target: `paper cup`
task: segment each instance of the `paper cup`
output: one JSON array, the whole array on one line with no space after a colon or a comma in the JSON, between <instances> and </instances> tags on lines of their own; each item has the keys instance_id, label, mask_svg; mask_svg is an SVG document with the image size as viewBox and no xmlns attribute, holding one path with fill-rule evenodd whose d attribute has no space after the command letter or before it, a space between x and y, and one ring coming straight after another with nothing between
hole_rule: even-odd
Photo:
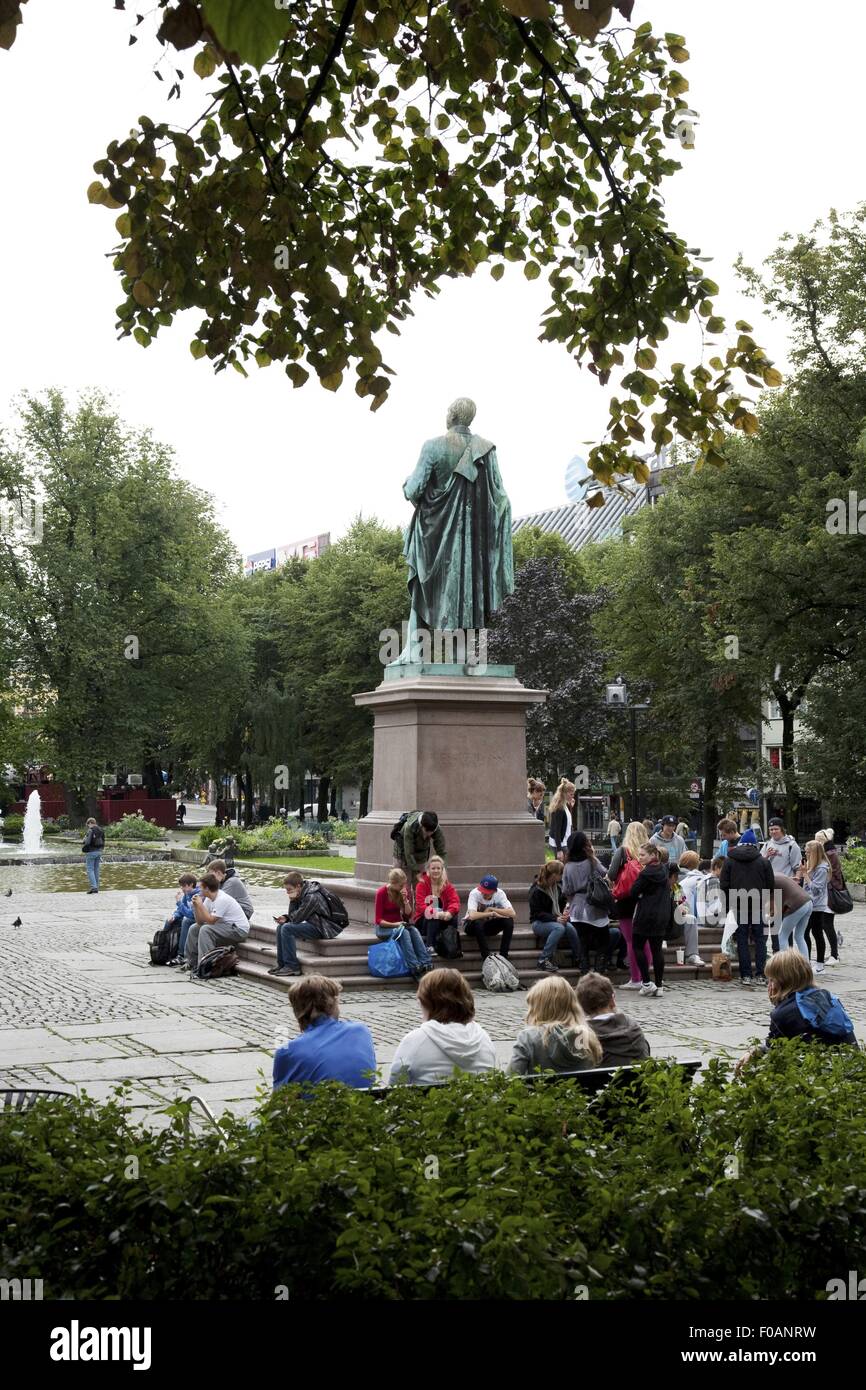
<instances>
[{"instance_id":1,"label":"paper cup","mask_svg":"<svg viewBox=\"0 0 866 1390\"><path fill-rule=\"evenodd\" d=\"M684 948L681 947L676 949L676 961L678 965L683 965L685 961L685 953Z\"/></svg>"}]
</instances>

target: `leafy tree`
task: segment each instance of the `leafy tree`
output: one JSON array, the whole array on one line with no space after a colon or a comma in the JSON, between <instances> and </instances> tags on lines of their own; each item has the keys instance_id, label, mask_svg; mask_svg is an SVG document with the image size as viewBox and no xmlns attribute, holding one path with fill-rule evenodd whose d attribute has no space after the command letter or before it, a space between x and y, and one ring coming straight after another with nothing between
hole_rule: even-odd
<instances>
[{"instance_id":1,"label":"leafy tree","mask_svg":"<svg viewBox=\"0 0 866 1390\"><path fill-rule=\"evenodd\" d=\"M625 520L623 538L584 551L597 583L603 584L610 598L597 623L609 653L609 670L624 675L633 701L649 700L650 712L640 717L640 748L645 766L639 784L658 796L675 797L680 807L687 805L687 784L694 777L704 777L701 852L710 855L715 831L720 782L738 776L745 763L739 728L757 718L758 688L751 673L726 657L723 642L708 619L707 569L714 557L717 531L728 523L716 496L729 477L711 470L690 476L685 470L659 504ZM667 775L652 771L652 765L673 770ZM626 761L620 738L620 766Z\"/></svg>"},{"instance_id":2,"label":"leafy tree","mask_svg":"<svg viewBox=\"0 0 866 1390\"><path fill-rule=\"evenodd\" d=\"M319 819L326 819L330 787L358 780L363 794L372 775L372 716L368 710L355 706L353 694L379 685L383 677L381 633L388 628L399 632L410 611L405 566L402 554L402 533L373 519L358 519L344 537L308 566L300 584L284 586L276 592L274 614L278 629L278 658L284 673L284 687L297 714L299 737L310 768L320 776Z\"/></svg>"},{"instance_id":3,"label":"leafy tree","mask_svg":"<svg viewBox=\"0 0 866 1390\"><path fill-rule=\"evenodd\" d=\"M608 718L602 702L603 657L591 623L605 596L572 591L567 572L558 558L541 557L526 560L516 571L514 592L504 600L492 623L488 641L489 660L494 663L513 663L519 680L527 687L549 691L547 701L528 710L526 732L528 766L552 783L564 775L572 776L576 765L586 766L592 785L601 781L602 757L608 732Z\"/></svg>"},{"instance_id":4,"label":"leafy tree","mask_svg":"<svg viewBox=\"0 0 866 1390\"><path fill-rule=\"evenodd\" d=\"M357 392L376 409L386 400L391 373L376 339L383 329L397 334L419 292L434 296L448 278L472 275L484 264L498 280L509 262L520 263L529 281L546 274L550 291L541 338L561 345L604 384L619 370L621 394L612 396L607 436L589 453L589 467L605 483L620 475L646 481L647 465L634 450L649 433L657 448L676 434L696 442L709 463L721 464L729 429L753 432L758 422L736 382L743 371L752 385L779 385L781 378L742 322L732 343L692 368L658 369L657 352L673 324L696 318L710 341L726 332L713 302L719 288L705 275L698 256L667 224L661 185L680 167L672 152L689 143L685 40L677 34L654 35L651 24L607 30L614 8L628 20L634 0L591 0L583 12L569 0L307 0L279 7L270 0L160 0L158 37L179 64L187 51L208 91L200 119L185 131L144 115L128 137L111 141L88 190L90 201L118 211L119 330L145 347L185 309L201 314L190 351L220 368L281 363L296 387L314 372L325 389L336 390L353 367ZM0 0L0 43L11 47L21 11L13 0ZM645 428L640 407L655 407Z\"/></svg>"},{"instance_id":5,"label":"leafy tree","mask_svg":"<svg viewBox=\"0 0 866 1390\"><path fill-rule=\"evenodd\" d=\"M558 562L563 572L569 593L574 594L584 592L587 586L585 569L579 554L557 532L545 532L536 526L521 528L513 537L514 568L516 573L528 561L534 559L545 559Z\"/></svg>"},{"instance_id":6,"label":"leafy tree","mask_svg":"<svg viewBox=\"0 0 866 1390\"><path fill-rule=\"evenodd\" d=\"M24 507L28 499L41 498L44 514L42 539L22 541L18 531L6 528L0 536L0 609L8 615L4 633L11 650L14 699L41 729L43 748L74 799L69 810L79 813L96 790L101 773L117 764L135 768L161 759L173 719L186 698L197 704L207 683L207 665L219 642L219 617L213 600L237 566L237 555L214 522L211 499L172 476L170 452L146 434L132 434L98 394L87 397L74 410L54 391L24 400L18 436L0 439L0 497Z\"/></svg>"}]
</instances>

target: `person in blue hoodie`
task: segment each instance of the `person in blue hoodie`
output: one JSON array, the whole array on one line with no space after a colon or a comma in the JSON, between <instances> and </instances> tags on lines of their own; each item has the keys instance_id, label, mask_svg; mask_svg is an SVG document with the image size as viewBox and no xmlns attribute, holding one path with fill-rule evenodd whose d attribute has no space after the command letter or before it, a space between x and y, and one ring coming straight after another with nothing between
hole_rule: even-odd
<instances>
[{"instance_id":1,"label":"person in blue hoodie","mask_svg":"<svg viewBox=\"0 0 866 1390\"><path fill-rule=\"evenodd\" d=\"M184 873L178 879L179 890L176 896L176 905L169 922L177 922L180 927L180 935L177 960L183 961L185 953L186 939L190 929L195 920L194 910L192 906L192 900L197 888L197 880L194 874Z\"/></svg>"},{"instance_id":2,"label":"person in blue hoodie","mask_svg":"<svg viewBox=\"0 0 866 1390\"><path fill-rule=\"evenodd\" d=\"M273 1089L289 1083L312 1083L334 1080L358 1089L370 1088L376 1082L376 1060L371 1032L365 1024L340 1020L338 1002L342 987L337 980L319 975L310 975L302 978L290 988L289 997L301 1034L275 1049L273 1068Z\"/></svg>"}]
</instances>

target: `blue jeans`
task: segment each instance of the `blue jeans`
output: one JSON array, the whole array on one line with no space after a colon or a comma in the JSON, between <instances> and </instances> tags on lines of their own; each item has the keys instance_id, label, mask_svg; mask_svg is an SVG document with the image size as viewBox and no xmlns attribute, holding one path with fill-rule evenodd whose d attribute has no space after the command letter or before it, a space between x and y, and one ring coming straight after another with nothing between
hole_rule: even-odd
<instances>
[{"instance_id":1,"label":"blue jeans","mask_svg":"<svg viewBox=\"0 0 866 1390\"><path fill-rule=\"evenodd\" d=\"M531 923L531 928L539 944L544 943L540 961L552 960L559 949L562 938L566 938L567 946L571 953L573 961L576 965L580 952L580 944L576 929L570 922L566 923L555 921L538 921Z\"/></svg>"},{"instance_id":2,"label":"blue jeans","mask_svg":"<svg viewBox=\"0 0 866 1390\"><path fill-rule=\"evenodd\" d=\"M617 840L617 836L612 834L610 837L611 849L615 852L618 847Z\"/></svg>"},{"instance_id":3,"label":"blue jeans","mask_svg":"<svg viewBox=\"0 0 866 1390\"><path fill-rule=\"evenodd\" d=\"M406 964L410 971L413 971L428 967L431 963L429 950L425 944L417 927L410 925L405 927L397 943L401 950ZM376 932L377 938L382 941L390 939L399 928L376 926Z\"/></svg>"},{"instance_id":4,"label":"blue jeans","mask_svg":"<svg viewBox=\"0 0 866 1390\"><path fill-rule=\"evenodd\" d=\"M299 968L296 943L298 939L305 940L311 940L322 939L321 934L316 926L308 922L277 924L277 957L279 967L288 966L292 968Z\"/></svg>"},{"instance_id":5,"label":"blue jeans","mask_svg":"<svg viewBox=\"0 0 866 1390\"><path fill-rule=\"evenodd\" d=\"M180 933L178 953L179 957L184 957L187 938L190 929L193 924L195 919L181 918Z\"/></svg>"},{"instance_id":6,"label":"blue jeans","mask_svg":"<svg viewBox=\"0 0 866 1390\"><path fill-rule=\"evenodd\" d=\"M97 890L99 889L99 876L101 856L102 851L91 851L84 854L85 861L88 879L90 888Z\"/></svg>"},{"instance_id":7,"label":"blue jeans","mask_svg":"<svg viewBox=\"0 0 866 1390\"><path fill-rule=\"evenodd\" d=\"M807 902L795 911L782 918L778 937L780 949L788 949L793 943L796 949L808 960L809 954L805 934L812 912L813 903Z\"/></svg>"},{"instance_id":8,"label":"blue jeans","mask_svg":"<svg viewBox=\"0 0 866 1390\"><path fill-rule=\"evenodd\" d=\"M739 964L740 978L752 979L752 971L749 945L751 939L755 947L755 972L757 976L763 976L766 959L766 945L765 928L763 924L755 925L747 925L741 924L737 926L736 939Z\"/></svg>"}]
</instances>

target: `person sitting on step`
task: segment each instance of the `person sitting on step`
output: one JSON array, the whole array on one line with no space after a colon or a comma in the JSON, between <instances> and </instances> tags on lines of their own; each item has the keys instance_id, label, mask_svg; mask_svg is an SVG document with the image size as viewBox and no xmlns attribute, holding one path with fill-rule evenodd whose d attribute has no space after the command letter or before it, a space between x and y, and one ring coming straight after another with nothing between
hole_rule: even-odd
<instances>
[{"instance_id":1,"label":"person sitting on step","mask_svg":"<svg viewBox=\"0 0 866 1390\"><path fill-rule=\"evenodd\" d=\"M501 935L500 954L507 960L513 933L516 913L504 891L500 888L498 879L493 875L487 875L481 878L479 885L470 891L464 925L465 934L476 940L483 961L491 952L487 937Z\"/></svg>"},{"instance_id":2,"label":"person sitting on step","mask_svg":"<svg viewBox=\"0 0 866 1390\"><path fill-rule=\"evenodd\" d=\"M228 868L224 859L219 858L211 861L207 866L208 871L217 875L222 890L239 903L248 921L252 918L254 907L246 885L233 867Z\"/></svg>"},{"instance_id":3,"label":"person sitting on step","mask_svg":"<svg viewBox=\"0 0 866 1390\"><path fill-rule=\"evenodd\" d=\"M538 963L538 969L553 972L559 971L555 956L564 940L571 954L572 963L576 968L579 964L580 944L576 928L570 923L567 903L561 885L565 867L560 860L548 860L539 870L529 892L529 908L530 924L538 945L543 948Z\"/></svg>"},{"instance_id":4,"label":"person sitting on step","mask_svg":"<svg viewBox=\"0 0 866 1390\"><path fill-rule=\"evenodd\" d=\"M335 920L331 905L318 880L307 880L299 871L290 871L283 881L289 901L289 912L274 918L276 925L277 965L267 972L276 976L300 976L302 972L297 952L297 940L334 939L348 923Z\"/></svg>"},{"instance_id":5,"label":"person sitting on step","mask_svg":"<svg viewBox=\"0 0 866 1390\"><path fill-rule=\"evenodd\" d=\"M337 980L313 974L290 986L289 999L301 1033L275 1050L273 1065L273 1086L275 1090L286 1084L337 1081L358 1089L367 1089L376 1081L376 1059L371 1031L364 1023L343 1021L340 1017L338 998L343 988Z\"/></svg>"},{"instance_id":6,"label":"person sitting on step","mask_svg":"<svg viewBox=\"0 0 866 1390\"><path fill-rule=\"evenodd\" d=\"M517 1036L508 1068L510 1074L527 1075L540 1071L571 1072L597 1067L602 1064L602 1045L588 1024L584 1011L572 986L562 977L537 981L527 993L526 1025Z\"/></svg>"},{"instance_id":7,"label":"person sitting on step","mask_svg":"<svg viewBox=\"0 0 866 1390\"><path fill-rule=\"evenodd\" d=\"M196 892L197 882L196 876L188 871L178 877L178 889L175 909L167 923L176 922L180 930L177 960L183 962L185 958L185 950L187 937L191 928L195 921L192 899Z\"/></svg>"},{"instance_id":8,"label":"person sitting on step","mask_svg":"<svg viewBox=\"0 0 866 1390\"><path fill-rule=\"evenodd\" d=\"M195 975L202 959L220 946L235 945L245 940L249 934L249 923L239 903L220 888L220 883L217 875L209 871L203 873L199 881L200 886L192 901L196 924L190 928L186 943L186 962L191 975Z\"/></svg>"},{"instance_id":9,"label":"person sitting on step","mask_svg":"<svg viewBox=\"0 0 866 1390\"><path fill-rule=\"evenodd\" d=\"M591 972L581 978L576 987L577 998L602 1048L602 1059L597 1065L609 1067L634 1064L650 1056L650 1046L638 1022L618 1009L613 985L609 978L596 972Z\"/></svg>"},{"instance_id":10,"label":"person sitting on step","mask_svg":"<svg viewBox=\"0 0 866 1390\"><path fill-rule=\"evenodd\" d=\"M437 854L429 859L426 872L419 878L415 891L416 925L426 936L426 944L431 954L435 951L437 938L444 928L458 919L460 908L458 893L449 880L444 860Z\"/></svg>"},{"instance_id":11,"label":"person sitting on step","mask_svg":"<svg viewBox=\"0 0 866 1390\"><path fill-rule=\"evenodd\" d=\"M374 908L374 914L377 938L381 940L396 939L409 973L416 980L432 969L429 952L418 929L413 923L414 909L408 886L407 874L401 868L393 868L389 873L387 883L377 890Z\"/></svg>"}]
</instances>

